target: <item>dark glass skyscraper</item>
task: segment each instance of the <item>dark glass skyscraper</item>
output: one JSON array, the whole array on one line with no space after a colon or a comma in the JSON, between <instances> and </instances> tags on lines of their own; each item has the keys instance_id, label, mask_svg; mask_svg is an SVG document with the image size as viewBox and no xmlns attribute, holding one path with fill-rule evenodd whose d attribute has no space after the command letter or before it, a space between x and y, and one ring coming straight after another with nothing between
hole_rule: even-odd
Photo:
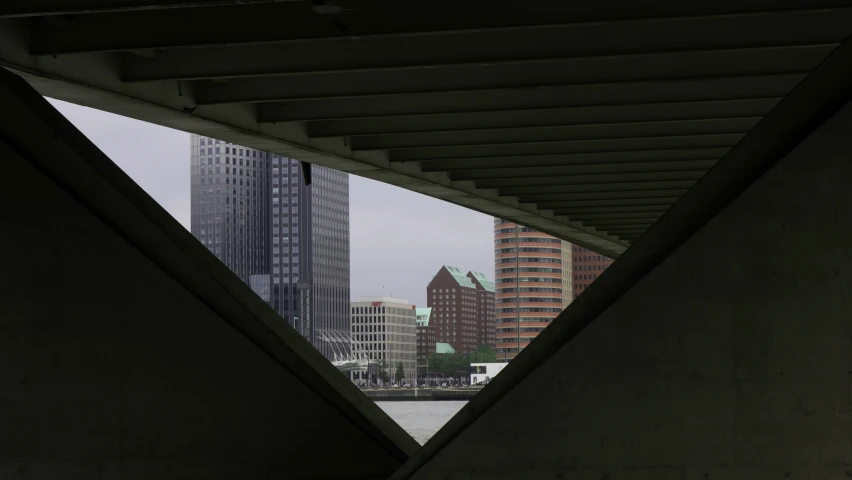
<instances>
[{"instance_id":1,"label":"dark glass skyscraper","mask_svg":"<svg viewBox=\"0 0 852 480\"><path fill-rule=\"evenodd\" d=\"M349 219L348 174L318 166L312 166L312 183L306 186L300 161L192 134L191 166L192 204L191 230L193 234L295 328L329 358L332 354L330 346L319 340L317 333L321 329L341 331L348 334L350 328L349 301Z\"/></svg>"}]
</instances>

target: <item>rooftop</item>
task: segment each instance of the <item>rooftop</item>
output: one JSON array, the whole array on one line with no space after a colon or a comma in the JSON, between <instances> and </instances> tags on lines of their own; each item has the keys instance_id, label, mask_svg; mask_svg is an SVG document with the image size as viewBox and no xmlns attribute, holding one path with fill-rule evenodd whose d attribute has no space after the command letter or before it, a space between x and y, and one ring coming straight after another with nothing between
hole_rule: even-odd
<instances>
[{"instance_id":1,"label":"rooftop","mask_svg":"<svg viewBox=\"0 0 852 480\"><path fill-rule=\"evenodd\" d=\"M380 302L385 303L393 303L398 304L409 305L409 301L405 299L387 296L362 296L351 302L352 303Z\"/></svg>"},{"instance_id":2,"label":"rooftop","mask_svg":"<svg viewBox=\"0 0 852 480\"><path fill-rule=\"evenodd\" d=\"M432 311L432 307L421 307L416 309L416 318L417 326L428 326Z\"/></svg>"},{"instance_id":3,"label":"rooftop","mask_svg":"<svg viewBox=\"0 0 852 480\"><path fill-rule=\"evenodd\" d=\"M487 277L484 273L471 271L470 273L482 286L486 290L490 292L495 292L495 283Z\"/></svg>"},{"instance_id":4,"label":"rooftop","mask_svg":"<svg viewBox=\"0 0 852 480\"><path fill-rule=\"evenodd\" d=\"M468 288L476 288L472 280L463 272L459 268L451 266L445 265L442 267L448 269L448 271L454 278L460 286Z\"/></svg>"}]
</instances>

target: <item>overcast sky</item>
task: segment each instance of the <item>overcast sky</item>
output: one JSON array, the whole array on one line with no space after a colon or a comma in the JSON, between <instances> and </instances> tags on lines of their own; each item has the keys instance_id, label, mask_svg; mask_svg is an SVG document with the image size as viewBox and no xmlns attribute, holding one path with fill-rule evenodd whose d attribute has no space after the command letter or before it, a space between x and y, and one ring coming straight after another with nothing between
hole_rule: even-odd
<instances>
[{"instance_id":1,"label":"overcast sky","mask_svg":"<svg viewBox=\"0 0 852 480\"><path fill-rule=\"evenodd\" d=\"M491 217L393 186L351 175L350 180L351 277L351 293L353 298L364 295L391 295L407 299L413 304L425 306L425 286L444 263L465 270L478 270L493 278L493 221ZM189 134L88 108L51 100L58 109L161 205L189 230L190 222Z\"/></svg>"}]
</instances>

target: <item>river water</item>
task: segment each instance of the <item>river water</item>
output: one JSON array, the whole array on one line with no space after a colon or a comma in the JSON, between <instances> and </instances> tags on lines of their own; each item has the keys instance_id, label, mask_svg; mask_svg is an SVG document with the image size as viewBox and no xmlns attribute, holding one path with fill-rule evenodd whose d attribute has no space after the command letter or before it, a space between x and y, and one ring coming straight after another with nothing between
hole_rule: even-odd
<instances>
[{"instance_id":1,"label":"river water","mask_svg":"<svg viewBox=\"0 0 852 480\"><path fill-rule=\"evenodd\" d=\"M424 444L454 415L465 405L468 401L379 401L375 403L381 408L420 444Z\"/></svg>"}]
</instances>

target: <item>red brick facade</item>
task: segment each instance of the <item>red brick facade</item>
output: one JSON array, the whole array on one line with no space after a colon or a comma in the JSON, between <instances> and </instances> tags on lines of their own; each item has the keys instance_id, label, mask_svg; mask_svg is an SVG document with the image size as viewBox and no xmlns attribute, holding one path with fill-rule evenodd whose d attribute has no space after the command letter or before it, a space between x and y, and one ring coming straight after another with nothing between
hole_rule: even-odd
<instances>
[{"instance_id":1,"label":"red brick facade","mask_svg":"<svg viewBox=\"0 0 852 480\"><path fill-rule=\"evenodd\" d=\"M612 264L613 260L583 247L572 245L573 283L573 290L574 298L576 298L606 269Z\"/></svg>"},{"instance_id":2,"label":"red brick facade","mask_svg":"<svg viewBox=\"0 0 852 480\"><path fill-rule=\"evenodd\" d=\"M472 280L470 276L453 267L443 266L427 287L427 305L432 308L430 327L434 325L436 342L449 343L457 353L466 353L474 350L484 343L493 345L496 337L494 330L494 293L486 291L479 282Z\"/></svg>"}]
</instances>

